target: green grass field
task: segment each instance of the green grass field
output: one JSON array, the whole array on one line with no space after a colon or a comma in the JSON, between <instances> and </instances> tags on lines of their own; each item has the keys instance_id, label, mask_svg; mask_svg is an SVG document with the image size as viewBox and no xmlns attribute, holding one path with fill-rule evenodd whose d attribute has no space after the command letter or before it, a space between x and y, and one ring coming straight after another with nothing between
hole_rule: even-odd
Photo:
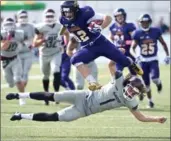
<instances>
[{"instance_id":1,"label":"green grass field","mask_svg":"<svg viewBox=\"0 0 171 141\"><path fill-rule=\"evenodd\" d=\"M155 109L146 109L147 99L145 98L143 102L140 102L140 110L146 114L152 115L156 115L165 116L168 118L167 122L163 124L155 123L143 123L136 120L130 113L126 108L122 108L108 111L94 115L71 122L66 123L62 122L51 122L47 123L29 121L23 120L18 122L12 122L9 120L12 114L17 111L25 113L46 112L54 112L59 110L69 105L65 103L61 103L58 105L51 103L50 106L45 106L43 102L28 100L26 105L22 107L18 106L18 101L7 101L5 98L5 94L8 92L18 92L14 87L13 89L7 88L2 88L1 91L1 141L170 141L170 70L169 66L161 66L161 79L162 79L164 88L162 94L157 94L156 88L154 84L152 84L153 97L155 104ZM37 77L31 77L27 87L27 91L42 91L41 80ZM99 77L100 83L104 84L110 80L110 76L107 67L100 65L99 68ZM30 75L40 75L39 66L35 64L32 68ZM4 80L2 80L1 85L5 84ZM52 87L51 85L51 90L53 90Z\"/></svg>"}]
</instances>

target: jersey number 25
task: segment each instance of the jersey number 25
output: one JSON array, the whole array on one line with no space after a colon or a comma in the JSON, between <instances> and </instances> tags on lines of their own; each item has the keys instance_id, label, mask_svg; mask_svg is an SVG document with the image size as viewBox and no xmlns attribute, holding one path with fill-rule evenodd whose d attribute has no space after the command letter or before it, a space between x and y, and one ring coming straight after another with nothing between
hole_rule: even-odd
<instances>
[{"instance_id":1,"label":"jersey number 25","mask_svg":"<svg viewBox=\"0 0 171 141\"><path fill-rule=\"evenodd\" d=\"M147 44L142 44L141 47L141 54L144 55L150 55L154 54L155 50L155 46L154 48L155 44L156 43L151 43Z\"/></svg>"}]
</instances>

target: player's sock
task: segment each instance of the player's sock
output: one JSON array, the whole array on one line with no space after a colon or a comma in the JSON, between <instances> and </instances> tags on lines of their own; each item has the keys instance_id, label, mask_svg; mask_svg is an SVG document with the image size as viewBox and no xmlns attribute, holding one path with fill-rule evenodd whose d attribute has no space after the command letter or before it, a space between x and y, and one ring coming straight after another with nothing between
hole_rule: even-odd
<instances>
[{"instance_id":1,"label":"player's sock","mask_svg":"<svg viewBox=\"0 0 171 141\"><path fill-rule=\"evenodd\" d=\"M96 83L97 82L93 76L92 75L88 75L85 79L90 83Z\"/></svg>"},{"instance_id":2,"label":"player's sock","mask_svg":"<svg viewBox=\"0 0 171 141\"><path fill-rule=\"evenodd\" d=\"M147 93L147 97L148 99L152 99L151 91L150 89Z\"/></svg>"},{"instance_id":3,"label":"player's sock","mask_svg":"<svg viewBox=\"0 0 171 141\"><path fill-rule=\"evenodd\" d=\"M42 80L44 91L47 92L49 91L49 80Z\"/></svg>"},{"instance_id":4,"label":"player's sock","mask_svg":"<svg viewBox=\"0 0 171 141\"><path fill-rule=\"evenodd\" d=\"M58 113L54 113L50 114L46 113L35 113L37 114L33 114L33 116L32 120L37 121L44 121L42 122L49 121L59 121L59 120L58 116L59 118Z\"/></svg>"},{"instance_id":5,"label":"player's sock","mask_svg":"<svg viewBox=\"0 0 171 141\"><path fill-rule=\"evenodd\" d=\"M35 114L31 113L33 114L21 114L21 117L22 119L33 120L33 115Z\"/></svg>"},{"instance_id":6,"label":"player's sock","mask_svg":"<svg viewBox=\"0 0 171 141\"><path fill-rule=\"evenodd\" d=\"M30 97L31 99L40 100L51 101L55 101L54 98L54 93L38 92L32 92L31 94L30 92Z\"/></svg>"},{"instance_id":7,"label":"player's sock","mask_svg":"<svg viewBox=\"0 0 171 141\"><path fill-rule=\"evenodd\" d=\"M53 86L55 91L58 92L60 87L61 77L60 72L58 72L54 73L54 75Z\"/></svg>"},{"instance_id":8,"label":"player's sock","mask_svg":"<svg viewBox=\"0 0 171 141\"><path fill-rule=\"evenodd\" d=\"M28 93L24 93L12 94L17 96L15 96L15 99L22 98L29 98L37 100L44 100L51 101L55 101L54 98L54 93L50 93L46 92L48 93L44 92L30 92L32 93L26 92Z\"/></svg>"},{"instance_id":9,"label":"player's sock","mask_svg":"<svg viewBox=\"0 0 171 141\"><path fill-rule=\"evenodd\" d=\"M18 93L18 97L21 98L25 98L23 99L27 98L30 98L30 92L25 92L23 93Z\"/></svg>"}]
</instances>

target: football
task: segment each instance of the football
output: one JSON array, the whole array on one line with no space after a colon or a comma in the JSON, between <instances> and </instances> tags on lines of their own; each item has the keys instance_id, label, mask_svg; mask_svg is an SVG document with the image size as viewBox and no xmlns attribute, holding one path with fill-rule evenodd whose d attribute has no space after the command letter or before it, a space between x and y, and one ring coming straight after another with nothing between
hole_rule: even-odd
<instances>
[{"instance_id":1,"label":"football","mask_svg":"<svg viewBox=\"0 0 171 141\"><path fill-rule=\"evenodd\" d=\"M88 26L88 29L91 31L95 30L93 29L98 29L100 26L101 24L102 26L103 20L93 20L93 22L92 20Z\"/></svg>"},{"instance_id":2,"label":"football","mask_svg":"<svg viewBox=\"0 0 171 141\"><path fill-rule=\"evenodd\" d=\"M93 20L93 22L92 20L88 26L91 28L93 28L95 24L96 25L102 25L103 21L104 20Z\"/></svg>"}]
</instances>

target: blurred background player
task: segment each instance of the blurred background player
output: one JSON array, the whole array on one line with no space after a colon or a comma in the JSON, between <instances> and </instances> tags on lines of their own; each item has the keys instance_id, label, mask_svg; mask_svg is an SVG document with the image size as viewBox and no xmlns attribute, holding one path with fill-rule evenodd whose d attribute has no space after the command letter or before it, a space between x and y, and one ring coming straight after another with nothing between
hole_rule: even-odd
<instances>
[{"instance_id":1,"label":"blurred background player","mask_svg":"<svg viewBox=\"0 0 171 141\"><path fill-rule=\"evenodd\" d=\"M27 37L27 40L22 44L22 48L19 52L19 56L21 60L22 68L22 80L25 87L26 87L28 80L28 75L32 65L32 58L33 58L31 50L34 36L35 34L35 29L33 25L29 23L28 22L28 15L27 11L23 10L19 10L21 11L18 11L17 16L17 21L16 25L17 29L19 29L23 30Z\"/></svg>"},{"instance_id":2,"label":"blurred background player","mask_svg":"<svg viewBox=\"0 0 171 141\"><path fill-rule=\"evenodd\" d=\"M62 60L61 69L60 73L61 71L61 85L67 90L75 90L75 87L73 82L69 77L71 69L70 57L67 55L66 50L67 42L65 41L65 37L63 37L62 40L63 49L64 51L62 55Z\"/></svg>"},{"instance_id":3,"label":"blurred background player","mask_svg":"<svg viewBox=\"0 0 171 141\"><path fill-rule=\"evenodd\" d=\"M140 27L141 29L135 31L135 32L133 35L133 40L132 45L130 51L132 55L136 58L137 58L137 62L140 62L142 68L144 72L144 73L142 76L143 79L147 88L147 96L149 100L149 107L152 108L154 107L154 103L152 99L150 84L150 75L152 80L156 86L159 93L162 91L162 83L160 79L159 63L157 54L158 50L158 48L157 41L159 40L162 45L164 50L166 54L165 63L169 65L170 61L169 53L167 45L163 39L161 30L159 28L151 27L152 21L152 19L150 15L148 14L144 14L140 16L139 21ZM137 54L135 54L135 50L137 46L137 44L140 48L140 56L137 57ZM142 100L144 98L141 96L140 100Z\"/></svg>"},{"instance_id":4,"label":"blurred background player","mask_svg":"<svg viewBox=\"0 0 171 141\"><path fill-rule=\"evenodd\" d=\"M46 9L43 14L43 22L37 25L36 26L36 31L35 29L36 37L35 35L33 46L35 47L39 47L39 55L40 67L43 74L43 80L42 80L44 91L47 92L49 91L49 81L50 71L52 71L54 77L53 82L54 91L59 91L60 83L61 79L60 70L62 57L62 53L61 36L58 34L61 28L61 26L60 24L56 22L56 15L54 10L52 9ZM48 105L47 101L46 104Z\"/></svg>"},{"instance_id":5,"label":"blurred background player","mask_svg":"<svg viewBox=\"0 0 171 141\"><path fill-rule=\"evenodd\" d=\"M129 57L133 60L135 60L135 59L130 53L131 38L132 33L136 28L134 24L133 23L129 23L126 21L127 17L127 14L123 8L119 8L115 10L113 15L114 17L115 22L111 25L109 29L110 31L110 38L111 40L117 48L119 48L125 55ZM118 70L120 70L122 71L124 67L118 62L116 66ZM131 74L135 75L136 73L129 67L128 67Z\"/></svg>"},{"instance_id":6,"label":"blurred background player","mask_svg":"<svg viewBox=\"0 0 171 141\"><path fill-rule=\"evenodd\" d=\"M101 34L101 30L107 27L111 22L111 17L107 15L98 14L94 11L92 7L88 6L87 6L80 8L77 2L73 1L66 1L61 4L61 13L60 22L63 26L65 30L66 28L70 33L74 34L81 44L81 49L74 54L71 59L71 63L75 66L85 79L88 81L89 85L89 89L93 91L101 88L101 86L90 73L89 69L88 68L85 64L87 64L92 61L101 56L105 56L107 58L120 63L123 67L127 67L129 66L133 68L135 72L141 75L143 74L142 70L131 60L129 59L124 55L108 40ZM99 20L103 23L100 25L93 21L97 20L95 21ZM105 48L107 47L108 49Z\"/></svg>"},{"instance_id":7,"label":"blurred background player","mask_svg":"<svg viewBox=\"0 0 171 141\"><path fill-rule=\"evenodd\" d=\"M8 83L9 87L13 87L16 85L19 92L24 92L24 86L22 82L22 70L21 61L19 57L18 58L18 53L22 46L21 46L27 38L28 37L24 36L24 31L22 30L17 30L16 27L14 19L10 18L5 18L2 24L1 37L1 56L2 68L6 82ZM20 99L19 102L20 105L24 105L25 104L25 100L24 99Z\"/></svg>"},{"instance_id":8,"label":"blurred background player","mask_svg":"<svg viewBox=\"0 0 171 141\"><path fill-rule=\"evenodd\" d=\"M80 90L84 89L84 86L85 82L84 78L80 72L74 67L73 70L74 81L75 83L76 89ZM68 48L72 49L70 50L68 50L68 55L69 53L72 57L73 53L76 53L74 52L79 51L80 47L80 43L78 42L77 41L74 37L74 36L71 35L70 38L69 45L68 43ZM90 72L97 82L98 80L98 69L96 64L95 61L91 61L90 63L86 64L90 71Z\"/></svg>"}]
</instances>

